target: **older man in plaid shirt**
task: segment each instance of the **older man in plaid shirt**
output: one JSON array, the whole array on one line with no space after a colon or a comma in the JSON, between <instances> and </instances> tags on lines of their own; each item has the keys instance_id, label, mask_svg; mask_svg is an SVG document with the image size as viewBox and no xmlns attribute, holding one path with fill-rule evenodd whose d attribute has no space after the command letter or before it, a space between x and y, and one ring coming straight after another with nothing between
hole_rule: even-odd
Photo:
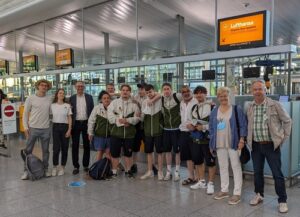
<instances>
[{"instance_id":1,"label":"older man in plaid shirt","mask_svg":"<svg viewBox=\"0 0 300 217\"><path fill-rule=\"evenodd\" d=\"M264 164L266 158L272 172L275 184L275 190L278 197L278 202L279 204L278 209L280 213L284 213L288 212L287 199L284 177L281 170L281 158L280 147L289 136L290 135L292 122L287 112L283 108L279 102L266 97L266 89L264 81L259 80L252 82L252 91L254 98L254 100L249 107L247 112L248 120L248 138L247 136L248 143L252 149L252 156L254 171L254 183L256 196L250 201L250 205L256 206L263 201L264 193L264 179L263 175Z\"/></svg>"}]
</instances>

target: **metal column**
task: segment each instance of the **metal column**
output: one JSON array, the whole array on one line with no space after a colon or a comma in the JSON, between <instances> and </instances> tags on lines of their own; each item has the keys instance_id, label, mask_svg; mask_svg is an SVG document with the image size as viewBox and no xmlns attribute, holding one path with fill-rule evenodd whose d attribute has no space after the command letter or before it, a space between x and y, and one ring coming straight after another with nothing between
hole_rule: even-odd
<instances>
[{"instance_id":1,"label":"metal column","mask_svg":"<svg viewBox=\"0 0 300 217\"><path fill-rule=\"evenodd\" d=\"M181 56L185 55L186 48L185 39L184 24L184 17L177 15L176 18L178 22L179 27L178 30L179 30L178 33L179 40L178 41L178 55ZM181 63L177 63L178 79L177 88L178 90L183 86L184 82L184 62L179 62Z\"/></svg>"},{"instance_id":2,"label":"metal column","mask_svg":"<svg viewBox=\"0 0 300 217\"><path fill-rule=\"evenodd\" d=\"M110 64L111 62L110 48L109 41L109 33L103 32L104 38L104 42L105 58L105 64ZM105 69L105 76L106 86L109 82L110 84L110 78L109 74L110 70L109 69Z\"/></svg>"},{"instance_id":3,"label":"metal column","mask_svg":"<svg viewBox=\"0 0 300 217\"><path fill-rule=\"evenodd\" d=\"M21 102L24 102L25 100L25 90L24 77L22 77L24 76L20 77L20 90L21 94L20 98ZM18 53L18 73L23 73L23 51L20 50Z\"/></svg>"},{"instance_id":4,"label":"metal column","mask_svg":"<svg viewBox=\"0 0 300 217\"><path fill-rule=\"evenodd\" d=\"M60 78L60 74L56 74L56 88L58 89L59 88ZM55 53L54 51L55 55L57 53L55 52L59 50L59 45L57 43L53 43L54 49ZM56 66L55 67L56 69Z\"/></svg>"},{"instance_id":5,"label":"metal column","mask_svg":"<svg viewBox=\"0 0 300 217\"><path fill-rule=\"evenodd\" d=\"M291 79L291 75L292 71L291 73L292 58L291 53L288 53L288 59L287 57L288 61L288 74L287 89L287 94L289 97L290 99L291 93L291 86L292 84Z\"/></svg>"},{"instance_id":6,"label":"metal column","mask_svg":"<svg viewBox=\"0 0 300 217\"><path fill-rule=\"evenodd\" d=\"M135 7L136 11L136 61L139 61L139 31L138 33L139 29L139 21L138 6L138 0L136 0L136 9Z\"/></svg>"}]
</instances>

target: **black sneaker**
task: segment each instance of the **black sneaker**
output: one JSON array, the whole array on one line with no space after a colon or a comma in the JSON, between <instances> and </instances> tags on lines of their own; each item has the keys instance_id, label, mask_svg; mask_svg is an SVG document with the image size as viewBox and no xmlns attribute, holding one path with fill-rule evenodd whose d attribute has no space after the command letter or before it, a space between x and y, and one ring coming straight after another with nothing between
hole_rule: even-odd
<instances>
[{"instance_id":1,"label":"black sneaker","mask_svg":"<svg viewBox=\"0 0 300 217\"><path fill-rule=\"evenodd\" d=\"M130 170L132 174L133 172L133 174L137 173L138 169L137 168L137 164L133 164Z\"/></svg>"},{"instance_id":2,"label":"black sneaker","mask_svg":"<svg viewBox=\"0 0 300 217\"><path fill-rule=\"evenodd\" d=\"M129 172L125 172L125 176L129 178L135 178L135 177L131 170L127 171Z\"/></svg>"},{"instance_id":3,"label":"black sneaker","mask_svg":"<svg viewBox=\"0 0 300 217\"><path fill-rule=\"evenodd\" d=\"M6 149L8 148L4 145L6 144L0 144L0 148Z\"/></svg>"},{"instance_id":4,"label":"black sneaker","mask_svg":"<svg viewBox=\"0 0 300 217\"><path fill-rule=\"evenodd\" d=\"M152 168L154 176L156 176L158 174L158 170L154 164L153 163Z\"/></svg>"},{"instance_id":5,"label":"black sneaker","mask_svg":"<svg viewBox=\"0 0 300 217\"><path fill-rule=\"evenodd\" d=\"M73 175L75 175L79 173L79 168L74 168L73 173L72 171Z\"/></svg>"}]
</instances>

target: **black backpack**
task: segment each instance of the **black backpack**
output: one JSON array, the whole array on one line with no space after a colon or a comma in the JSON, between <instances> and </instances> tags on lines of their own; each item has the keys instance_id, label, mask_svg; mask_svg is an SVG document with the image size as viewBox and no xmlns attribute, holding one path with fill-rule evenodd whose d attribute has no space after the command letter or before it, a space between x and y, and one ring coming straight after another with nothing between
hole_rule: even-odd
<instances>
[{"instance_id":1,"label":"black backpack","mask_svg":"<svg viewBox=\"0 0 300 217\"><path fill-rule=\"evenodd\" d=\"M94 179L97 180L104 180L111 177L112 173L111 170L111 166L112 168L111 162L108 158L104 157L104 158L95 162L90 168L88 172L89 176Z\"/></svg>"}]
</instances>

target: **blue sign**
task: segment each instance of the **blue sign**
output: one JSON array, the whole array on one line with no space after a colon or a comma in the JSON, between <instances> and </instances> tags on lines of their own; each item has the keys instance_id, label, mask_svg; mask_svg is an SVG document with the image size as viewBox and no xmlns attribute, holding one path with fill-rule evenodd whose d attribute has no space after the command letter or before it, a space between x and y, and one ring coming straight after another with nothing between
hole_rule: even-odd
<instances>
[{"instance_id":1,"label":"blue sign","mask_svg":"<svg viewBox=\"0 0 300 217\"><path fill-rule=\"evenodd\" d=\"M82 181L73 181L69 183L68 186L69 187L84 187L82 186L86 185L86 183Z\"/></svg>"}]
</instances>

